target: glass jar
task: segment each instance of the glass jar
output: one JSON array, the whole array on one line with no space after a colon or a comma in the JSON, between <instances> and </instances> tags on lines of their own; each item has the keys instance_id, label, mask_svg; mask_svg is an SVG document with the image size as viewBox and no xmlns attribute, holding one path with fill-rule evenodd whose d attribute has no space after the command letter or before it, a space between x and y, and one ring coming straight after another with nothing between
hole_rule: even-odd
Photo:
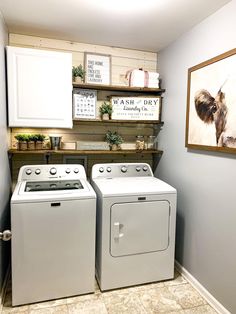
<instances>
[{"instance_id":1,"label":"glass jar","mask_svg":"<svg viewBox=\"0 0 236 314\"><path fill-rule=\"evenodd\" d=\"M136 150L143 150L145 149L145 145L144 136L140 135L136 136Z\"/></svg>"},{"instance_id":2,"label":"glass jar","mask_svg":"<svg viewBox=\"0 0 236 314\"><path fill-rule=\"evenodd\" d=\"M151 150L154 149L155 149L155 141L156 137L154 135L150 135L149 137L148 135L147 142L147 149Z\"/></svg>"}]
</instances>

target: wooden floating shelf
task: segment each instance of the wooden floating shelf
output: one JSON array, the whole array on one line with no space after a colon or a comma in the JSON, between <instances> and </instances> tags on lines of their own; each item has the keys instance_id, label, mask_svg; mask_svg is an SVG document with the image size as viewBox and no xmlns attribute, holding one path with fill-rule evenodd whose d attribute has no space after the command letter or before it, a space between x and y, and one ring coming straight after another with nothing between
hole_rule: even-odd
<instances>
[{"instance_id":1,"label":"wooden floating shelf","mask_svg":"<svg viewBox=\"0 0 236 314\"><path fill-rule=\"evenodd\" d=\"M110 124L114 123L133 124L153 124L164 125L164 122L160 121L148 120L109 120L91 119L84 119L74 118L73 121L84 123L94 122L97 123L102 123L102 124L106 123Z\"/></svg>"},{"instance_id":2,"label":"wooden floating shelf","mask_svg":"<svg viewBox=\"0 0 236 314\"><path fill-rule=\"evenodd\" d=\"M141 154L139 155L146 154L161 154L164 152L160 150L144 150L140 151L134 150L116 150L112 151L108 150L45 150L27 150L23 151L15 149L11 149L7 151L10 154L52 154L73 155L93 155L93 154L97 155L102 154L100 155L111 154L124 154L122 155L131 154Z\"/></svg>"},{"instance_id":3,"label":"wooden floating shelf","mask_svg":"<svg viewBox=\"0 0 236 314\"><path fill-rule=\"evenodd\" d=\"M98 85L94 84L78 83L73 83L73 87L75 88L88 89L93 89L100 90L113 91L136 92L140 93L159 94L165 92L165 89L157 88L147 88L131 87L127 86L109 85Z\"/></svg>"}]
</instances>

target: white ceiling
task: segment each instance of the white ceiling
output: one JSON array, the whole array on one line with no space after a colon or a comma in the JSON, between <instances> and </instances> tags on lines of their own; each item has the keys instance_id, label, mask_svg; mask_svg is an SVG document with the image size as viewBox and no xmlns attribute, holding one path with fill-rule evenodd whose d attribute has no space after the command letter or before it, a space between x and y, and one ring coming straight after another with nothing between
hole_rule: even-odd
<instances>
[{"instance_id":1,"label":"white ceiling","mask_svg":"<svg viewBox=\"0 0 236 314\"><path fill-rule=\"evenodd\" d=\"M231 0L40 0L0 0L0 9L10 32L52 38L68 40L86 43L105 45L143 50L156 52L168 45L182 34L230 1Z\"/></svg>"}]
</instances>

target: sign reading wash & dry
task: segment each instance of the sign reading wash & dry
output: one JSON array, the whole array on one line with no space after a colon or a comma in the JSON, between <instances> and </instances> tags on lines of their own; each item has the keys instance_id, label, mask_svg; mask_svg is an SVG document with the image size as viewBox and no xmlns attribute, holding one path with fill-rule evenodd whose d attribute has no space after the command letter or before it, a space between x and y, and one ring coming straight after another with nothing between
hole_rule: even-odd
<instances>
[{"instance_id":1,"label":"sign reading wash & dry","mask_svg":"<svg viewBox=\"0 0 236 314\"><path fill-rule=\"evenodd\" d=\"M112 115L112 119L121 120L155 120L160 121L161 105L161 97L159 96L157 97L112 97L111 100L113 110Z\"/></svg>"}]
</instances>

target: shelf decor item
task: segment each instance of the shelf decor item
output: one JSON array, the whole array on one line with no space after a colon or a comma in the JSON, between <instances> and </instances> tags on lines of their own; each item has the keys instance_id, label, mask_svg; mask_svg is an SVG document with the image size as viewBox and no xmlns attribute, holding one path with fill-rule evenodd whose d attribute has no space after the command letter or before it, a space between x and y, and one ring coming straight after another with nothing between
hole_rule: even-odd
<instances>
[{"instance_id":1,"label":"shelf decor item","mask_svg":"<svg viewBox=\"0 0 236 314\"><path fill-rule=\"evenodd\" d=\"M29 135L27 134L17 134L15 137L15 138L18 142L18 146L17 144L18 150L26 150L28 149L28 145L27 144L29 140Z\"/></svg>"},{"instance_id":2,"label":"shelf decor item","mask_svg":"<svg viewBox=\"0 0 236 314\"><path fill-rule=\"evenodd\" d=\"M129 86L132 87L136 87L155 88L159 88L159 73L146 71L141 68L137 69L135 69L133 70L127 71L126 76L125 76L128 81Z\"/></svg>"},{"instance_id":3,"label":"shelf decor item","mask_svg":"<svg viewBox=\"0 0 236 314\"><path fill-rule=\"evenodd\" d=\"M120 97L112 96L111 101L113 110L112 115L112 119L117 120L146 120L161 121L161 97L159 96L154 97L150 96L140 97Z\"/></svg>"},{"instance_id":4,"label":"shelf decor item","mask_svg":"<svg viewBox=\"0 0 236 314\"><path fill-rule=\"evenodd\" d=\"M95 90L79 89L74 90L73 99L73 118L76 119L82 118L87 119L95 119L96 115L96 113L97 91Z\"/></svg>"},{"instance_id":5,"label":"shelf decor item","mask_svg":"<svg viewBox=\"0 0 236 314\"><path fill-rule=\"evenodd\" d=\"M43 148L43 142L45 141L46 137L45 135L41 134L36 134L32 136L34 137L33 138L35 142L35 149L38 150L42 150Z\"/></svg>"},{"instance_id":6,"label":"shelf decor item","mask_svg":"<svg viewBox=\"0 0 236 314\"><path fill-rule=\"evenodd\" d=\"M110 148L110 150L117 150L121 149L119 145L123 143L123 138L115 131L116 132L108 131L105 136L105 139L108 144L109 144Z\"/></svg>"},{"instance_id":7,"label":"shelf decor item","mask_svg":"<svg viewBox=\"0 0 236 314\"><path fill-rule=\"evenodd\" d=\"M81 64L78 66L73 66L72 71L73 82L77 83L81 83L84 82L86 72L83 68Z\"/></svg>"},{"instance_id":8,"label":"shelf decor item","mask_svg":"<svg viewBox=\"0 0 236 314\"><path fill-rule=\"evenodd\" d=\"M107 120L111 119L112 110L112 106L110 102L102 102L104 103L100 106L99 110L101 115L101 119L103 120Z\"/></svg>"},{"instance_id":9,"label":"shelf decor item","mask_svg":"<svg viewBox=\"0 0 236 314\"><path fill-rule=\"evenodd\" d=\"M108 55L86 52L85 55L85 66L84 66L86 73L85 81L86 83L106 85L110 85L111 83L111 57L112 56Z\"/></svg>"},{"instance_id":10,"label":"shelf decor item","mask_svg":"<svg viewBox=\"0 0 236 314\"><path fill-rule=\"evenodd\" d=\"M188 87L187 100L186 123L186 128L185 145L187 148L236 153L236 126L235 122L236 112L236 48L231 50L188 69Z\"/></svg>"}]
</instances>

